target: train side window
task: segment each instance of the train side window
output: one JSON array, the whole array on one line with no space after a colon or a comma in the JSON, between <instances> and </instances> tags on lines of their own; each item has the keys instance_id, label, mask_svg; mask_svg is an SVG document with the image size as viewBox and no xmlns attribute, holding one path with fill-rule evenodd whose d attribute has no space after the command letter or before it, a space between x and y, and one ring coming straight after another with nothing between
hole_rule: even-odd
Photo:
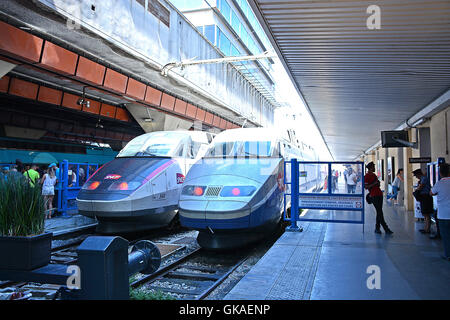
<instances>
[{"instance_id":1,"label":"train side window","mask_svg":"<svg viewBox=\"0 0 450 320\"><path fill-rule=\"evenodd\" d=\"M174 153L175 157L183 157L184 151L184 144L180 145L178 150Z\"/></svg>"},{"instance_id":2,"label":"train side window","mask_svg":"<svg viewBox=\"0 0 450 320\"><path fill-rule=\"evenodd\" d=\"M188 157L192 158L193 159L197 156L202 144L200 142L192 141L191 140L190 145Z\"/></svg>"},{"instance_id":3,"label":"train side window","mask_svg":"<svg viewBox=\"0 0 450 320\"><path fill-rule=\"evenodd\" d=\"M277 143L276 145L275 143L272 153L272 157L281 157L280 149L279 147L279 143Z\"/></svg>"}]
</instances>

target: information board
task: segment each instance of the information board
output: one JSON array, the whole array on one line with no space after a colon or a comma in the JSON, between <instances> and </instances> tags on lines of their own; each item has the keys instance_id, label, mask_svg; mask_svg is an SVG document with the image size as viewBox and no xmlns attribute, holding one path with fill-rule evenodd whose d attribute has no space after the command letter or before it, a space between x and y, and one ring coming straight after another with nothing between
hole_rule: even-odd
<instances>
[{"instance_id":1,"label":"information board","mask_svg":"<svg viewBox=\"0 0 450 320\"><path fill-rule=\"evenodd\" d=\"M345 196L321 196L313 195L309 196L303 195L299 195L299 207L302 208L327 209L331 210L338 209L346 209L350 210L355 209L362 209L364 200L363 197L357 197L353 196L349 197Z\"/></svg>"}]
</instances>

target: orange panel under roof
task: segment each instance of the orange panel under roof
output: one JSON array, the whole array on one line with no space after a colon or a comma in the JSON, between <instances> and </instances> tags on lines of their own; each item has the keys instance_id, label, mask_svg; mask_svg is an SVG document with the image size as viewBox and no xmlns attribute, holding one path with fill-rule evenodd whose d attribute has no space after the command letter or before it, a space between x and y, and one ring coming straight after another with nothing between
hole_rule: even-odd
<instances>
[{"instance_id":1,"label":"orange panel under roof","mask_svg":"<svg viewBox=\"0 0 450 320\"><path fill-rule=\"evenodd\" d=\"M222 129L226 129L227 121L225 119L221 118L220 125L218 126Z\"/></svg>"},{"instance_id":2,"label":"orange panel under roof","mask_svg":"<svg viewBox=\"0 0 450 320\"><path fill-rule=\"evenodd\" d=\"M176 99L174 111L176 112L184 115L186 111L187 104L188 103L179 99Z\"/></svg>"},{"instance_id":3,"label":"orange panel under roof","mask_svg":"<svg viewBox=\"0 0 450 320\"><path fill-rule=\"evenodd\" d=\"M3 76L0 80L0 92L7 92L8 90L10 77L5 75L6 76Z\"/></svg>"},{"instance_id":4,"label":"orange panel under roof","mask_svg":"<svg viewBox=\"0 0 450 320\"><path fill-rule=\"evenodd\" d=\"M161 100L161 104L160 107L161 107L168 110L172 110L174 109L175 99L174 97L168 94L165 93L164 92Z\"/></svg>"},{"instance_id":5,"label":"orange panel under roof","mask_svg":"<svg viewBox=\"0 0 450 320\"><path fill-rule=\"evenodd\" d=\"M63 96L62 106L64 107L80 110L82 109L82 106L76 103L82 97L65 92Z\"/></svg>"},{"instance_id":6,"label":"orange panel under roof","mask_svg":"<svg viewBox=\"0 0 450 320\"><path fill-rule=\"evenodd\" d=\"M62 91L51 88L49 88L44 86L40 86L38 97L39 101L56 105L60 105L62 99L63 93Z\"/></svg>"},{"instance_id":7,"label":"orange panel under roof","mask_svg":"<svg viewBox=\"0 0 450 320\"><path fill-rule=\"evenodd\" d=\"M193 105L188 103L187 105L186 114L185 112L186 116L187 116L194 119L196 118L197 109L198 109L197 107Z\"/></svg>"},{"instance_id":8,"label":"orange panel under roof","mask_svg":"<svg viewBox=\"0 0 450 320\"><path fill-rule=\"evenodd\" d=\"M127 87L126 94L130 96L140 100L144 100L146 85L134 79L130 78L129 78Z\"/></svg>"},{"instance_id":9,"label":"orange panel under roof","mask_svg":"<svg viewBox=\"0 0 450 320\"><path fill-rule=\"evenodd\" d=\"M145 98L145 101L155 106L159 106L161 101L162 92L152 87L148 86L147 87Z\"/></svg>"},{"instance_id":10,"label":"orange panel under roof","mask_svg":"<svg viewBox=\"0 0 450 320\"><path fill-rule=\"evenodd\" d=\"M76 72L76 77L84 80L93 84L102 85L106 69L107 68L99 64L84 57L80 56L79 58L78 65Z\"/></svg>"},{"instance_id":11,"label":"orange panel under roof","mask_svg":"<svg viewBox=\"0 0 450 320\"><path fill-rule=\"evenodd\" d=\"M204 121L206 112L204 112L206 111L199 108L197 109L196 118L197 120Z\"/></svg>"},{"instance_id":12,"label":"orange panel under roof","mask_svg":"<svg viewBox=\"0 0 450 320\"><path fill-rule=\"evenodd\" d=\"M214 115L213 124L214 126L219 127L221 119L222 118L216 115Z\"/></svg>"},{"instance_id":13,"label":"orange panel under roof","mask_svg":"<svg viewBox=\"0 0 450 320\"><path fill-rule=\"evenodd\" d=\"M11 94L34 100L36 99L39 86L37 84L15 78L12 78L11 80L9 92Z\"/></svg>"},{"instance_id":14,"label":"orange panel under roof","mask_svg":"<svg viewBox=\"0 0 450 320\"><path fill-rule=\"evenodd\" d=\"M121 108L117 108L115 118L122 121L130 121L130 118L128 113L127 110Z\"/></svg>"},{"instance_id":15,"label":"orange panel under roof","mask_svg":"<svg viewBox=\"0 0 450 320\"><path fill-rule=\"evenodd\" d=\"M55 70L61 72L65 74L74 75L78 59L78 55L72 52L50 42L46 41L44 45L44 48L41 61L41 65L50 69Z\"/></svg>"},{"instance_id":16,"label":"orange panel under roof","mask_svg":"<svg viewBox=\"0 0 450 320\"><path fill-rule=\"evenodd\" d=\"M88 108L86 104L83 105L82 110L82 111L95 114L99 114L100 110L101 104L99 101L95 101L93 100L87 99L90 103Z\"/></svg>"},{"instance_id":17,"label":"orange panel under roof","mask_svg":"<svg viewBox=\"0 0 450 320\"><path fill-rule=\"evenodd\" d=\"M35 62L39 62L43 44L44 40L8 24L0 21L0 28L3 32L0 32L0 52L2 52L12 56L21 58L28 61Z\"/></svg>"},{"instance_id":18,"label":"orange panel under roof","mask_svg":"<svg viewBox=\"0 0 450 320\"><path fill-rule=\"evenodd\" d=\"M209 124L212 124L213 122L213 114L212 114L208 112L206 112L205 117L205 122Z\"/></svg>"},{"instance_id":19,"label":"orange panel under roof","mask_svg":"<svg viewBox=\"0 0 450 320\"><path fill-rule=\"evenodd\" d=\"M121 93L125 93L126 88L128 79L128 77L113 70L108 68L106 72L105 80L104 81L103 85L108 88L114 91Z\"/></svg>"},{"instance_id":20,"label":"orange panel under roof","mask_svg":"<svg viewBox=\"0 0 450 320\"><path fill-rule=\"evenodd\" d=\"M114 118L115 116L116 111L116 107L114 106L109 105L104 103L103 102L101 106L101 110L100 114L104 116Z\"/></svg>"}]
</instances>

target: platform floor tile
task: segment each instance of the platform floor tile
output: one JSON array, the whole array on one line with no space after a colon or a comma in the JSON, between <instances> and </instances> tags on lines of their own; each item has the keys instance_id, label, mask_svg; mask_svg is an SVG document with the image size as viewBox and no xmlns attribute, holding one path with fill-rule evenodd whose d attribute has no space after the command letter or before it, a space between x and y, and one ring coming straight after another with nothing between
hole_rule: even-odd
<instances>
[{"instance_id":1,"label":"platform floor tile","mask_svg":"<svg viewBox=\"0 0 450 320\"><path fill-rule=\"evenodd\" d=\"M371 300L382 299L417 299L419 298L402 276L383 249L367 247L363 248L353 247L323 247L320 260L313 287L312 293L310 298L314 300L330 299L335 300L356 300L367 299ZM369 278L373 273L373 271L366 272L369 266L375 266L379 267L380 273L380 288L369 289L367 282L372 282Z\"/></svg>"}]
</instances>

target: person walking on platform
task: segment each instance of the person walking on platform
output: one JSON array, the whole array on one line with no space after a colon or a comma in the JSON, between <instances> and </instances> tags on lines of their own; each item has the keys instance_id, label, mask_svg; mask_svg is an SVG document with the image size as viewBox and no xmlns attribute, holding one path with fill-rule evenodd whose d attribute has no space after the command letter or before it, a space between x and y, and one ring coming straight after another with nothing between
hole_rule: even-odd
<instances>
[{"instance_id":1,"label":"person walking on platform","mask_svg":"<svg viewBox=\"0 0 450 320\"><path fill-rule=\"evenodd\" d=\"M45 207L46 215L47 218L51 219L53 208L53 200L55 192L54 191L54 187L57 182L56 171L55 169L56 165L52 164L48 167L48 171L43 177L41 180L42 188L42 194L44 198L44 203Z\"/></svg>"},{"instance_id":2,"label":"person walking on platform","mask_svg":"<svg viewBox=\"0 0 450 320\"><path fill-rule=\"evenodd\" d=\"M416 200L420 202L421 212L424 217L425 223L424 229L419 230L420 232L428 234L430 233L431 221L431 215L433 212L433 199L431 195L430 196L431 187L428 176L424 175L421 169L417 169L412 172L414 176L419 180L419 184L413 194Z\"/></svg>"},{"instance_id":3,"label":"person walking on platform","mask_svg":"<svg viewBox=\"0 0 450 320\"><path fill-rule=\"evenodd\" d=\"M36 165L32 165L30 169L26 170L23 174L30 184L30 186L34 187L36 182L39 180L40 176L38 172L35 170L39 167Z\"/></svg>"},{"instance_id":4,"label":"person walking on platform","mask_svg":"<svg viewBox=\"0 0 450 320\"><path fill-rule=\"evenodd\" d=\"M394 203L395 205L398 204L398 199L397 201L398 193L398 192L400 189L401 182L402 184L404 180L403 177L403 169L399 169L397 172L396 176L392 184L392 193L391 195L387 195L387 199L394 199Z\"/></svg>"},{"instance_id":5,"label":"person walking on platform","mask_svg":"<svg viewBox=\"0 0 450 320\"><path fill-rule=\"evenodd\" d=\"M349 171L347 179L347 189L348 193L352 193L354 194L356 190L357 181L357 177L355 172L354 172L352 168L349 168Z\"/></svg>"},{"instance_id":6,"label":"person walking on platform","mask_svg":"<svg viewBox=\"0 0 450 320\"><path fill-rule=\"evenodd\" d=\"M70 166L68 172L68 187L74 187L76 185L77 177L77 176L74 169L76 169L76 167L74 166Z\"/></svg>"},{"instance_id":7,"label":"person walking on platform","mask_svg":"<svg viewBox=\"0 0 450 320\"><path fill-rule=\"evenodd\" d=\"M450 164L444 163L439 165L439 169L441 178L433 187L430 193L433 196L437 196L437 217L439 225L439 229L443 244L444 250L444 254L443 258L450 261Z\"/></svg>"},{"instance_id":8,"label":"person walking on platform","mask_svg":"<svg viewBox=\"0 0 450 320\"><path fill-rule=\"evenodd\" d=\"M383 204L383 193L380 188L380 183L377 177L374 172L375 172L375 163L371 162L365 166L368 171L364 177L365 184L364 187L369 190L369 196L372 198L372 202L376 210L376 222L375 233L381 234L380 225L382 226L386 234L391 234L393 233L389 228L385 221L382 208Z\"/></svg>"}]
</instances>

